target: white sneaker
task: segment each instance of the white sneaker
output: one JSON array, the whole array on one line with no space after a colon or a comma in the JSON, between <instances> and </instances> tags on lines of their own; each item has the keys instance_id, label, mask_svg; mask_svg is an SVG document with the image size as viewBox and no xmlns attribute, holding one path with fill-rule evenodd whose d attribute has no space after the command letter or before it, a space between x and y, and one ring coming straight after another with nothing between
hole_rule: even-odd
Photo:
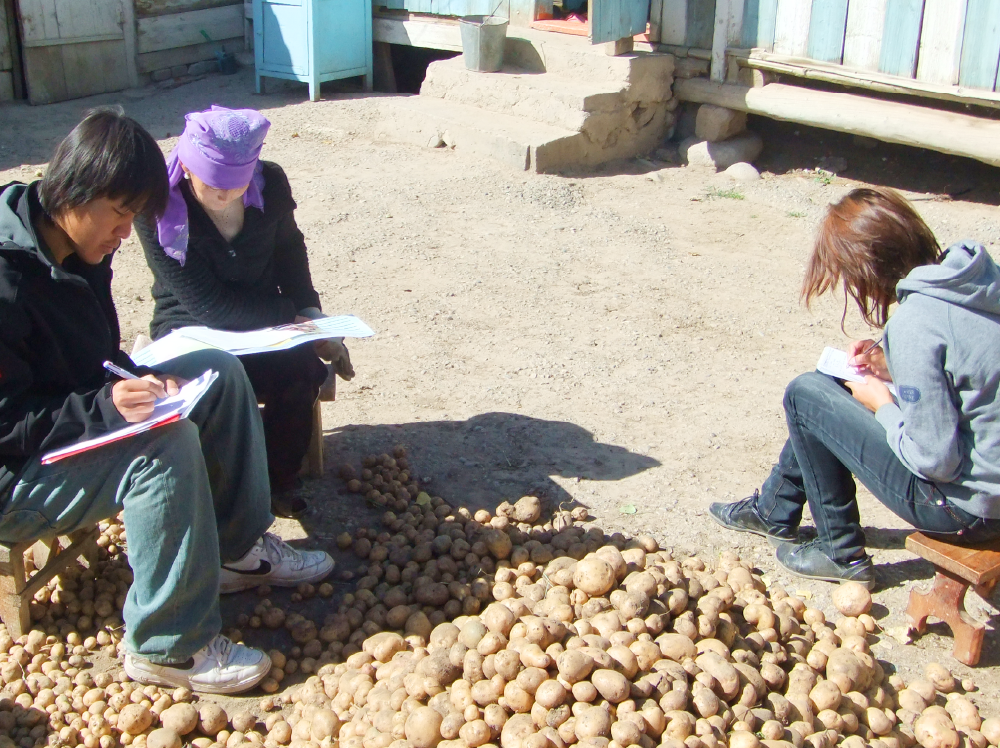
<instances>
[{"instance_id":1,"label":"white sneaker","mask_svg":"<svg viewBox=\"0 0 1000 748\"><path fill-rule=\"evenodd\" d=\"M124 669L129 678L140 683L178 687L186 687L195 692L218 694L231 694L250 690L266 677L271 668L271 659L262 651L232 642L224 636L218 635L185 663L169 665L157 664L127 652L125 656Z\"/></svg>"},{"instance_id":2,"label":"white sneaker","mask_svg":"<svg viewBox=\"0 0 1000 748\"><path fill-rule=\"evenodd\" d=\"M288 545L277 536L268 532L263 535L242 559L222 566L220 578L220 594L234 593L266 584L278 586L295 586L300 583L311 583L321 580L330 574L334 567L334 560L325 551L300 551Z\"/></svg>"}]
</instances>

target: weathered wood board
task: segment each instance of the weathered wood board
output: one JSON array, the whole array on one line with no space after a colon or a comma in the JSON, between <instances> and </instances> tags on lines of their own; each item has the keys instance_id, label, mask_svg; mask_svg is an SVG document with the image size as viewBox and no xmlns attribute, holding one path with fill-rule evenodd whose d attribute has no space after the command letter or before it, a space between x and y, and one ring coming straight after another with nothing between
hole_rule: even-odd
<instances>
[{"instance_id":1,"label":"weathered wood board","mask_svg":"<svg viewBox=\"0 0 1000 748\"><path fill-rule=\"evenodd\" d=\"M197 62L214 59L220 46L227 52L236 52L244 50L244 40L242 35L238 38L219 40L214 43L203 43L141 54L137 55L137 66L140 73L150 73L154 71L179 65L187 65Z\"/></svg>"},{"instance_id":2,"label":"weathered wood board","mask_svg":"<svg viewBox=\"0 0 1000 748\"><path fill-rule=\"evenodd\" d=\"M886 0L851 0L849 6L846 27L843 60L844 65L862 70L878 71L886 12Z\"/></svg>"},{"instance_id":3,"label":"weathered wood board","mask_svg":"<svg viewBox=\"0 0 1000 748\"><path fill-rule=\"evenodd\" d=\"M678 46L685 46L687 37L688 0L662 0L660 43Z\"/></svg>"},{"instance_id":4,"label":"weathered wood board","mask_svg":"<svg viewBox=\"0 0 1000 748\"><path fill-rule=\"evenodd\" d=\"M150 17L231 5L239 4L244 0L134 0L135 8L135 13L138 18Z\"/></svg>"},{"instance_id":5,"label":"weathered wood board","mask_svg":"<svg viewBox=\"0 0 1000 748\"><path fill-rule=\"evenodd\" d=\"M848 8L848 0L813 0L811 11L807 54L809 58L826 62L840 63L843 58Z\"/></svg>"},{"instance_id":6,"label":"weathered wood board","mask_svg":"<svg viewBox=\"0 0 1000 748\"><path fill-rule=\"evenodd\" d=\"M13 57L11 49L11 37L10 30L7 23L7 16L2 1L0 1L0 70L11 70L13 66Z\"/></svg>"},{"instance_id":7,"label":"weathered wood board","mask_svg":"<svg viewBox=\"0 0 1000 748\"><path fill-rule=\"evenodd\" d=\"M887 74L913 78L916 73L924 0L887 0L885 22L881 48L879 70Z\"/></svg>"},{"instance_id":8,"label":"weathered wood board","mask_svg":"<svg viewBox=\"0 0 1000 748\"><path fill-rule=\"evenodd\" d=\"M807 56L812 0L778 0L773 52L799 57Z\"/></svg>"},{"instance_id":9,"label":"weathered wood board","mask_svg":"<svg viewBox=\"0 0 1000 748\"><path fill-rule=\"evenodd\" d=\"M202 29L214 40L221 40L243 35L243 11L242 4L139 19L137 25L137 47L140 54L200 44L206 41L202 33Z\"/></svg>"},{"instance_id":10,"label":"weathered wood board","mask_svg":"<svg viewBox=\"0 0 1000 748\"><path fill-rule=\"evenodd\" d=\"M916 79L923 81L947 85L956 85L959 79L963 39L967 9L967 0L925 0L924 12Z\"/></svg>"},{"instance_id":11,"label":"weathered wood board","mask_svg":"<svg viewBox=\"0 0 1000 748\"><path fill-rule=\"evenodd\" d=\"M992 90L996 88L998 64L1000 57L1000 3L995 0L968 0L968 5L960 73L960 85Z\"/></svg>"}]
</instances>

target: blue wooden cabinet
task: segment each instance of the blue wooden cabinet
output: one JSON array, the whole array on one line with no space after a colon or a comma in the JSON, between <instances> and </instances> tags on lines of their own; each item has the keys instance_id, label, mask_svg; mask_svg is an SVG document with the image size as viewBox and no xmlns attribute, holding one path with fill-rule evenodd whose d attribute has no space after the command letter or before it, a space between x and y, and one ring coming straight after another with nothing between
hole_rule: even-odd
<instances>
[{"instance_id":1,"label":"blue wooden cabinet","mask_svg":"<svg viewBox=\"0 0 1000 748\"><path fill-rule=\"evenodd\" d=\"M256 89L260 94L262 77L273 77L308 82L311 101L319 100L321 82L363 75L365 91L372 89L372 17L371 0L253 0Z\"/></svg>"}]
</instances>

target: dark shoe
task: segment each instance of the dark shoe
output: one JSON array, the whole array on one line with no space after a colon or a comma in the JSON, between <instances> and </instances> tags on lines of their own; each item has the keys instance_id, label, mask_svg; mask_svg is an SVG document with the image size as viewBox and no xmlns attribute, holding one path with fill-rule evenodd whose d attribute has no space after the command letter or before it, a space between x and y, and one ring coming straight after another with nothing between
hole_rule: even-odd
<instances>
[{"instance_id":1,"label":"dark shoe","mask_svg":"<svg viewBox=\"0 0 1000 748\"><path fill-rule=\"evenodd\" d=\"M760 515L756 508L756 503L760 493L756 490L753 495L747 498L736 502L726 503L719 502L711 504L709 508L710 516L717 522L728 529L743 532L747 532L766 537L772 540L786 542L795 542L798 537L798 529L769 523Z\"/></svg>"},{"instance_id":2,"label":"dark shoe","mask_svg":"<svg viewBox=\"0 0 1000 748\"><path fill-rule=\"evenodd\" d=\"M271 497L271 504L272 514L278 517L289 518L296 518L305 513L308 508L308 504L304 498L305 490L301 485L301 481L297 480L292 486L281 489L272 488Z\"/></svg>"},{"instance_id":3,"label":"dark shoe","mask_svg":"<svg viewBox=\"0 0 1000 748\"><path fill-rule=\"evenodd\" d=\"M855 581L863 585L870 591L875 585L875 569L871 558L866 554L845 562L836 561L828 556L817 539L810 542L801 544L785 543L777 548L776 557L779 564L789 572L801 577L832 582Z\"/></svg>"}]
</instances>

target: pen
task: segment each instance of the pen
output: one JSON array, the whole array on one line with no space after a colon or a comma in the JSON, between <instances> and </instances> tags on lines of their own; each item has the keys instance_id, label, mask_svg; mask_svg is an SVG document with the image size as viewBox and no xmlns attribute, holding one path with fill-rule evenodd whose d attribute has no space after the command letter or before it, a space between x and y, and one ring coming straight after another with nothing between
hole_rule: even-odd
<instances>
[{"instance_id":1,"label":"pen","mask_svg":"<svg viewBox=\"0 0 1000 748\"><path fill-rule=\"evenodd\" d=\"M884 335L879 337L879 339L866 349L854 357L855 359L860 356L866 355L876 348L876 347L880 346L884 339Z\"/></svg>"},{"instance_id":2,"label":"pen","mask_svg":"<svg viewBox=\"0 0 1000 748\"><path fill-rule=\"evenodd\" d=\"M102 366L113 374L123 379L140 379L137 376L129 372L109 361L105 361Z\"/></svg>"}]
</instances>

